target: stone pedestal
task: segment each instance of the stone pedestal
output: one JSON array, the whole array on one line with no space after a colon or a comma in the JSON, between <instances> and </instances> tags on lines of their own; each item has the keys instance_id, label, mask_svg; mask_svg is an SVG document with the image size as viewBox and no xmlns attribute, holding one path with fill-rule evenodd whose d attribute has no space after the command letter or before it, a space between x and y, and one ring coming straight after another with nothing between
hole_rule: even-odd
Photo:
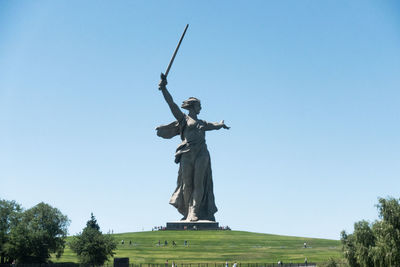
<instances>
[{"instance_id":1,"label":"stone pedestal","mask_svg":"<svg viewBox=\"0 0 400 267\"><path fill-rule=\"evenodd\" d=\"M199 221L193 222L180 221L172 222L167 222L166 229L167 230L218 230L219 227L219 223L214 221L200 220Z\"/></svg>"}]
</instances>

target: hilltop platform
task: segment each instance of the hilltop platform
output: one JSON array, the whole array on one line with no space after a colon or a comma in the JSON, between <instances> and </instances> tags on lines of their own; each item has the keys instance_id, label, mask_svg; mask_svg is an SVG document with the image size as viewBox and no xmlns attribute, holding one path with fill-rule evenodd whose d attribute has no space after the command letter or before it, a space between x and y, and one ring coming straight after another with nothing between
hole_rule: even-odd
<instances>
[{"instance_id":1,"label":"hilltop platform","mask_svg":"<svg viewBox=\"0 0 400 267\"><path fill-rule=\"evenodd\" d=\"M166 226L166 230L218 230L219 228L219 223L214 221L202 220L200 220L195 222L179 221L171 222L167 222Z\"/></svg>"}]
</instances>

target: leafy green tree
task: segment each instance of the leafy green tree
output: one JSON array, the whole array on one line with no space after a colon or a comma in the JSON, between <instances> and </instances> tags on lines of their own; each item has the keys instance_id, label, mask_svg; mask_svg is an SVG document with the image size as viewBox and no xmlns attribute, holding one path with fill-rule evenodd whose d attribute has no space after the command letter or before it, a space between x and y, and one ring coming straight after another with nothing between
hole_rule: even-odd
<instances>
[{"instance_id":1,"label":"leafy green tree","mask_svg":"<svg viewBox=\"0 0 400 267\"><path fill-rule=\"evenodd\" d=\"M323 264L322 263L322 267L338 267L339 265L338 263L334 258L330 257L328 261L329 262L327 262Z\"/></svg>"},{"instance_id":2,"label":"leafy green tree","mask_svg":"<svg viewBox=\"0 0 400 267\"><path fill-rule=\"evenodd\" d=\"M357 261L356 254L356 246L355 242L354 237L352 234L348 235L345 231L342 231L341 234L341 242L343 246L344 257L346 258L350 266L351 267L358 267L360 266Z\"/></svg>"},{"instance_id":3,"label":"leafy green tree","mask_svg":"<svg viewBox=\"0 0 400 267\"><path fill-rule=\"evenodd\" d=\"M374 260L377 266L400 266L400 198L399 200L392 198L385 199L381 198L379 200L378 208L381 220L374 225L374 231L377 240L375 248L372 252Z\"/></svg>"},{"instance_id":4,"label":"leafy green tree","mask_svg":"<svg viewBox=\"0 0 400 267\"><path fill-rule=\"evenodd\" d=\"M20 216L22 210L20 205L14 201L9 201L0 199L0 264L8 263L14 260L8 256L5 249L6 245L9 241L9 235L12 227L18 224L18 219Z\"/></svg>"},{"instance_id":5,"label":"leafy green tree","mask_svg":"<svg viewBox=\"0 0 400 267\"><path fill-rule=\"evenodd\" d=\"M353 235L356 246L356 254L357 260L360 264L360 266L365 267L373 267L374 265L372 258L371 249L375 244L375 237L370 225L367 221L363 220L354 224L354 231Z\"/></svg>"},{"instance_id":6,"label":"leafy green tree","mask_svg":"<svg viewBox=\"0 0 400 267\"><path fill-rule=\"evenodd\" d=\"M341 240L345 257L351 267L368 267L372 266L387 267L395 267L400 266L400 199L395 199L391 197L386 199L380 198L377 206L379 213L380 220L370 224L365 221L355 222L353 234L347 234L344 230L341 234Z\"/></svg>"},{"instance_id":7,"label":"leafy green tree","mask_svg":"<svg viewBox=\"0 0 400 267\"><path fill-rule=\"evenodd\" d=\"M100 231L100 228L97 222L97 221L94 216L92 212L91 214L91 219L87 222L87 226L86 226L87 228L96 229L94 230Z\"/></svg>"},{"instance_id":8,"label":"leafy green tree","mask_svg":"<svg viewBox=\"0 0 400 267\"><path fill-rule=\"evenodd\" d=\"M9 237L9 241L6 247L6 252L11 258L16 259L18 263L45 263L49 260L51 253L55 253L56 257L60 257L64 250L67 233L67 228L69 224L69 219L56 208L54 208L47 204L42 202L22 213L19 221L17 225L11 228Z\"/></svg>"},{"instance_id":9,"label":"leafy green tree","mask_svg":"<svg viewBox=\"0 0 400 267\"><path fill-rule=\"evenodd\" d=\"M115 253L114 252L117 246L117 241L109 234L102 234L99 226L93 214L91 214L91 219L87 222L86 226L83 231L74 237L70 244L70 248L76 253L79 259L80 263L85 265L96 266L101 266L107 261L109 257L113 257Z\"/></svg>"}]
</instances>

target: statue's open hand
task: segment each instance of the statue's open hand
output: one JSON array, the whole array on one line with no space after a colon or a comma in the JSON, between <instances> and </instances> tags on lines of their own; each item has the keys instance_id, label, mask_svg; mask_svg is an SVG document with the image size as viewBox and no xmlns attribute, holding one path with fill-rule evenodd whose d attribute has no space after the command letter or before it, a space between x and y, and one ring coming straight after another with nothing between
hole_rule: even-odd
<instances>
[{"instance_id":1,"label":"statue's open hand","mask_svg":"<svg viewBox=\"0 0 400 267\"><path fill-rule=\"evenodd\" d=\"M159 90L161 90L166 89L167 81L167 80L166 76L162 73L161 74L161 79L159 83Z\"/></svg>"},{"instance_id":2,"label":"statue's open hand","mask_svg":"<svg viewBox=\"0 0 400 267\"><path fill-rule=\"evenodd\" d=\"M227 126L224 122L224 121L223 119L220 123L221 127L225 129L229 129L231 128Z\"/></svg>"}]
</instances>

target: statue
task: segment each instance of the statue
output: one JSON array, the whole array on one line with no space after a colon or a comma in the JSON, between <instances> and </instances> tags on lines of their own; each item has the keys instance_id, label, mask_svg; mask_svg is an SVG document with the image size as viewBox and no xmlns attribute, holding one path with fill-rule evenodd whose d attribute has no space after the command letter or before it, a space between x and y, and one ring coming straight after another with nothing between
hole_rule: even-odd
<instances>
[{"instance_id":1,"label":"statue","mask_svg":"<svg viewBox=\"0 0 400 267\"><path fill-rule=\"evenodd\" d=\"M200 99L193 97L183 101L182 108L188 110L188 114L183 113L173 99L166 87L167 83L166 75L161 74L161 79L159 87L172 113L176 120L168 125L163 125L156 128L158 136L169 139L175 136L179 135L182 141L176 150L175 157L175 162L180 164L179 169L176 189L172 195L169 203L178 209L183 216L182 221L193 221L204 220L215 221L214 215L217 211L214 198L211 166L210 157L205 140L205 132L210 130L229 129L223 120L218 123L212 123L201 120L197 117L201 109Z\"/></svg>"}]
</instances>

